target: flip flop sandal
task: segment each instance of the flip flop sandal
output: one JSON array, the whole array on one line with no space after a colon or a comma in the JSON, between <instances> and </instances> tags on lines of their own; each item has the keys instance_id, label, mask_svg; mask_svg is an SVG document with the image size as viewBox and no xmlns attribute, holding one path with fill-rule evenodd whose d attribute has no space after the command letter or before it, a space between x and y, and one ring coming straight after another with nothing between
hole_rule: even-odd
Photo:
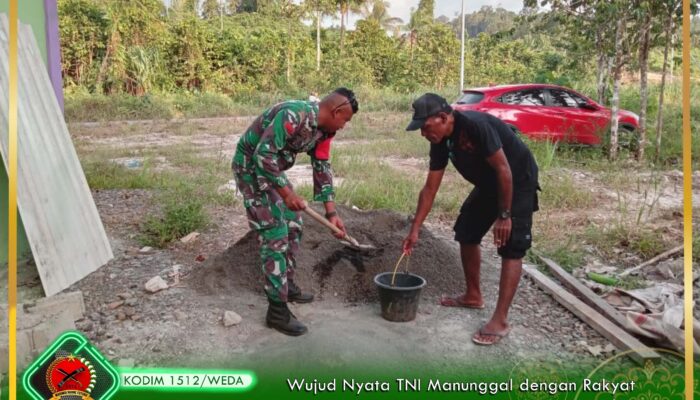
<instances>
[{"instance_id":1,"label":"flip flop sandal","mask_svg":"<svg viewBox=\"0 0 700 400\"><path fill-rule=\"evenodd\" d=\"M508 335L511 329L510 327L506 329L506 331L502 333L488 333L483 331L483 325L478 331L472 338L472 341L477 344L485 346L494 345L500 342L504 337ZM497 338L493 341L486 341L477 339L477 335Z\"/></svg>"},{"instance_id":2,"label":"flip flop sandal","mask_svg":"<svg viewBox=\"0 0 700 400\"><path fill-rule=\"evenodd\" d=\"M445 296L440 299L439 303L441 306L448 307L468 308L473 309L482 309L486 306L482 303L481 305L477 305L465 304L458 300L459 297L451 297Z\"/></svg>"}]
</instances>

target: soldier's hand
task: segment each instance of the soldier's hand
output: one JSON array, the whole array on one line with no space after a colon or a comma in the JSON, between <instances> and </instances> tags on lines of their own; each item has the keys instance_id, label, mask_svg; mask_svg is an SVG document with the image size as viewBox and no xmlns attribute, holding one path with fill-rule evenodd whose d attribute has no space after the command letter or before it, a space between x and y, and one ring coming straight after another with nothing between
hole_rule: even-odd
<instances>
[{"instance_id":1,"label":"soldier's hand","mask_svg":"<svg viewBox=\"0 0 700 400\"><path fill-rule=\"evenodd\" d=\"M301 211L305 209L307 205L303 198L299 196L294 192L290 192L284 199L285 204L290 210L295 211Z\"/></svg>"},{"instance_id":2,"label":"soldier's hand","mask_svg":"<svg viewBox=\"0 0 700 400\"><path fill-rule=\"evenodd\" d=\"M343 222L337 215L334 215L328 218L329 223L330 222L343 232L341 233L334 233L334 236L340 239L344 238L347 233Z\"/></svg>"}]
</instances>

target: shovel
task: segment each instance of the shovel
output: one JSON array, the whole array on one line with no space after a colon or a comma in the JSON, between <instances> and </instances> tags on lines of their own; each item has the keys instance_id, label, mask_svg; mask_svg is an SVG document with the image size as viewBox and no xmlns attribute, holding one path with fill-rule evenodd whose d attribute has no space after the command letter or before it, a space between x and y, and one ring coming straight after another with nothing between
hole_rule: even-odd
<instances>
[{"instance_id":1,"label":"shovel","mask_svg":"<svg viewBox=\"0 0 700 400\"><path fill-rule=\"evenodd\" d=\"M347 234L339 241L347 247L360 251L367 252L374 250L376 250L376 246L361 244L357 242L357 240ZM307 206L304 210L307 214L317 221L330 229L337 234L342 234L341 230L315 211L311 207Z\"/></svg>"}]
</instances>

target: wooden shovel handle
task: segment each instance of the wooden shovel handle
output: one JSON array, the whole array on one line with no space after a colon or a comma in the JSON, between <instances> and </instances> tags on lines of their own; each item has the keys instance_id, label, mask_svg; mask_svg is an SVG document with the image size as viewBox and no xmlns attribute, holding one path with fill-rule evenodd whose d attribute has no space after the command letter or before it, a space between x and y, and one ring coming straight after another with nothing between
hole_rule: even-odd
<instances>
[{"instance_id":1,"label":"wooden shovel handle","mask_svg":"<svg viewBox=\"0 0 700 400\"><path fill-rule=\"evenodd\" d=\"M308 205L304 210L307 214L320 223L331 229L334 233L339 234L344 234L340 229L318 213L310 207Z\"/></svg>"},{"instance_id":2,"label":"wooden shovel handle","mask_svg":"<svg viewBox=\"0 0 700 400\"><path fill-rule=\"evenodd\" d=\"M345 235L342 237L353 245L353 246L360 247L359 243L354 238L350 237L347 233L343 233L343 231L329 221L314 210L311 207L307 206L304 210L307 214L317 221L324 225L330 229L335 233Z\"/></svg>"}]
</instances>

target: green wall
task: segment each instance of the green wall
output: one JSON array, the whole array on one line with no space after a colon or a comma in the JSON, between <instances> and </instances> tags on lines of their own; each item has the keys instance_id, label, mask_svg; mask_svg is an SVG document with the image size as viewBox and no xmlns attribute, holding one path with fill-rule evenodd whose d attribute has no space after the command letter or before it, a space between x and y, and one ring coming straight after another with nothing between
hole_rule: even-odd
<instances>
[{"instance_id":1,"label":"green wall","mask_svg":"<svg viewBox=\"0 0 700 400\"><path fill-rule=\"evenodd\" d=\"M32 28L39 47L46 65L47 60L46 37L45 21L44 0L18 0L18 10L20 21L25 24L29 24ZM9 14L9 0L0 0L0 13Z\"/></svg>"},{"instance_id":2,"label":"green wall","mask_svg":"<svg viewBox=\"0 0 700 400\"><path fill-rule=\"evenodd\" d=\"M0 162L0 264L7 264L8 256L8 236L9 232L8 227L8 178L4 163ZM24 229L22 222L18 215L18 259L24 259L31 256L31 251ZM7 131L5 129L3 133Z\"/></svg>"},{"instance_id":3,"label":"green wall","mask_svg":"<svg viewBox=\"0 0 700 400\"><path fill-rule=\"evenodd\" d=\"M43 56L45 64L47 58L44 4L44 0L18 0L18 11L20 19L22 23L31 25L36 39ZM8 254L8 178L4 163L0 163L0 264L7 264ZM18 254L20 259L31 256L31 252L21 219L18 217ZM9 14L9 0L0 0L0 13ZM0 127L0 132L7 135L7 127Z\"/></svg>"}]
</instances>

